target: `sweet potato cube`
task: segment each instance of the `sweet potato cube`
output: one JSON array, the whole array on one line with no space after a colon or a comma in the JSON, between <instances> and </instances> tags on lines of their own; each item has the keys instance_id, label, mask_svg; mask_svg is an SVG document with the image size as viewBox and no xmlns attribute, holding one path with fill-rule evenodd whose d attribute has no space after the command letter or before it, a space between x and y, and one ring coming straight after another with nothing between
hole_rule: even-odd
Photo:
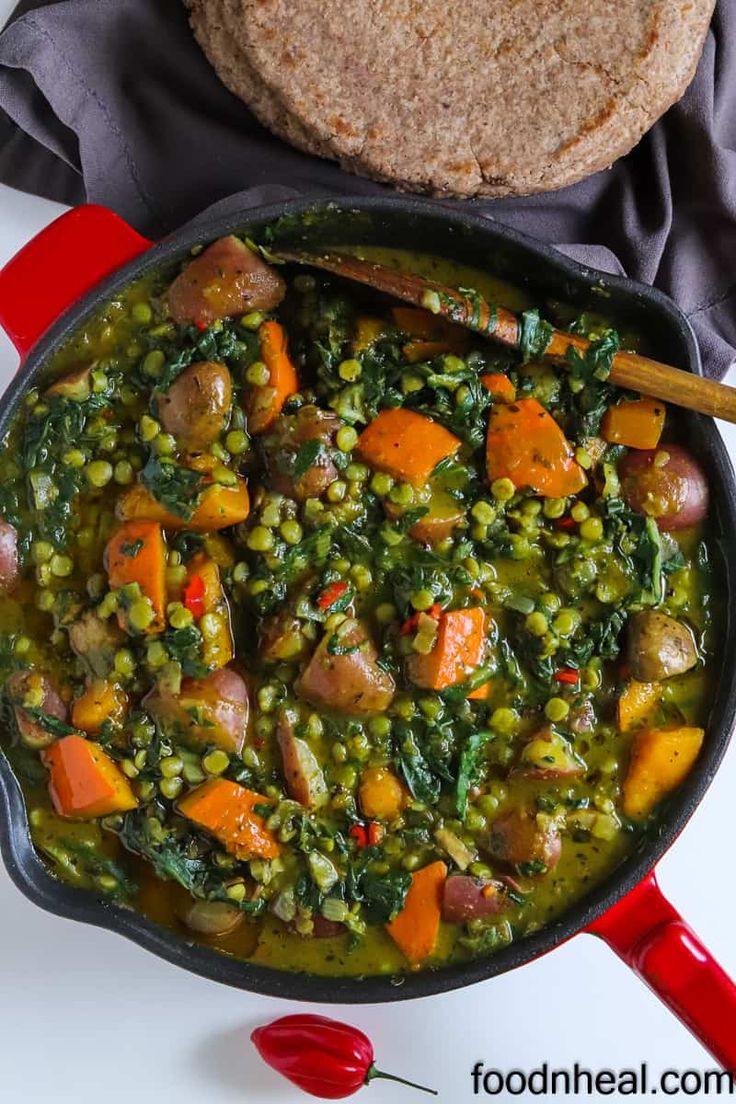
<instances>
[{"instance_id":1,"label":"sweet potato cube","mask_svg":"<svg viewBox=\"0 0 736 1104\"><path fill-rule=\"evenodd\" d=\"M258 857L268 859L274 858L280 853L279 845L260 815L254 811L254 806L261 804L270 804L268 799L232 781L224 779L213 779L203 784L184 797L178 804L179 812L211 833L234 856L243 861Z\"/></svg>"},{"instance_id":2,"label":"sweet potato cube","mask_svg":"<svg viewBox=\"0 0 736 1104\"><path fill-rule=\"evenodd\" d=\"M386 929L411 964L418 964L431 955L435 947L441 916L444 885L447 877L447 868L444 862L437 861L415 873L402 911L386 925Z\"/></svg>"},{"instance_id":3,"label":"sweet potato cube","mask_svg":"<svg viewBox=\"0 0 736 1104\"><path fill-rule=\"evenodd\" d=\"M49 790L54 807L59 815L71 818L92 819L126 811L136 807L137 800L127 779L106 752L96 744L76 734L71 734L57 741L42 753L43 761L50 771Z\"/></svg>"},{"instance_id":4,"label":"sweet potato cube","mask_svg":"<svg viewBox=\"0 0 736 1104\"><path fill-rule=\"evenodd\" d=\"M679 786L686 778L693 766L701 749L705 734L702 728L682 726L661 728L647 728L640 731L635 738L627 775L623 787L623 808L626 815L633 818L642 818L648 816L661 799Z\"/></svg>"}]
</instances>

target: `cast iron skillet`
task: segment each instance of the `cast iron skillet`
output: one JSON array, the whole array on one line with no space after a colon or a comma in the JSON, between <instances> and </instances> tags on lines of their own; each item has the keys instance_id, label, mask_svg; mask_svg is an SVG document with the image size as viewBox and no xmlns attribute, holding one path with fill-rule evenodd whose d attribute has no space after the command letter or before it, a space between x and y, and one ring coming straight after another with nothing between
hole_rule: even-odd
<instances>
[{"instance_id":1,"label":"cast iron skillet","mask_svg":"<svg viewBox=\"0 0 736 1104\"><path fill-rule=\"evenodd\" d=\"M713 546L726 593L720 664L705 747L692 774L665 811L659 829L599 887L547 928L511 944L491 957L434 971L409 974L399 984L385 976L358 980L291 974L228 957L163 928L130 910L99 901L92 893L69 887L51 876L31 845L21 791L4 756L0 754L0 848L11 876L22 892L46 910L117 931L169 961L208 978L259 993L318 1002L364 1003L402 1000L454 989L494 976L533 960L583 930L599 935L649 983L723 1064L736 1071L736 988L658 890L652 869L686 824L707 789L726 750L736 714L736 670L726 658L736 653L736 624L732 612L736 590L736 483L730 461L712 420L690 415L684 423L688 443L706 467L712 491ZM185 257L191 246L236 230L262 240L264 226L271 225L274 245L292 248L365 243L409 248L455 259L490 271L528 289L536 303L557 297L583 307L604 306L606 312L646 333L654 357L700 374L700 356L690 325L671 301L652 288L583 268L550 248L487 219L415 198L384 197L351 201L290 202L201 221L153 246L105 208L83 206L61 217L20 252L0 273L0 321L23 357L22 367L0 402L1 432L49 357L101 305L136 276Z\"/></svg>"}]
</instances>

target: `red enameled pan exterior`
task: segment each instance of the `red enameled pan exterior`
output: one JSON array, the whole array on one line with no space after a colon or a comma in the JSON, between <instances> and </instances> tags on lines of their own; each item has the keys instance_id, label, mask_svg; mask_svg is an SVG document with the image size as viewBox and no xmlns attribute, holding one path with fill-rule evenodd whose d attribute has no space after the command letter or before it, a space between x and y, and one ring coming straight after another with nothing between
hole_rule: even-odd
<instances>
[{"instance_id":1,"label":"red enameled pan exterior","mask_svg":"<svg viewBox=\"0 0 736 1104\"><path fill-rule=\"evenodd\" d=\"M309 245L359 241L421 249L488 266L519 281L534 267L536 283L574 301L602 294L616 307L656 321L664 359L700 373L699 355L692 330L674 305L654 289L587 270L541 244L486 220L421 200L388 197L361 201L292 202L200 222L155 246L105 208L90 206L74 209L47 227L0 271L0 322L19 351L23 367L0 402L0 427L5 425L36 373L60 343L116 290L141 273L184 257L192 245L247 226L254 231L273 225L277 239ZM165 931L144 918L54 880L32 848L19 787L0 752L0 845L11 876L26 895L49 911L116 930L184 968L244 989L295 999L360 1003L417 997L463 986L524 964L584 930L601 937L652 988L723 1066L736 1073L736 987L659 890L652 868L684 826L706 790L727 747L736 712L736 677L724 660L713 708L707 749L655 837L592 894L543 931L519 941L486 960L408 976L398 986L391 978L331 979L289 974L234 960ZM693 415L690 430L699 455L707 458L717 513L715 541L721 551L729 602L723 633L724 656L734 655L736 627L729 612L736 583L736 487L733 471L714 424Z\"/></svg>"}]
</instances>

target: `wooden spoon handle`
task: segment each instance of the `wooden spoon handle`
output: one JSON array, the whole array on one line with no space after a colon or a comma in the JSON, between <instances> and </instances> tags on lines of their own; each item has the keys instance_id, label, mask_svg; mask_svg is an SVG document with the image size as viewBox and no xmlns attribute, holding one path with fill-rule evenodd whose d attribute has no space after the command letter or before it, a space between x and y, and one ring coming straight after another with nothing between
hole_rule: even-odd
<instances>
[{"instance_id":1,"label":"wooden spoon handle","mask_svg":"<svg viewBox=\"0 0 736 1104\"><path fill-rule=\"evenodd\" d=\"M348 254L332 253L312 254L279 252L279 259L313 266L366 285L416 306L425 308L477 333L519 349L522 325L516 315L502 307L494 307L477 293L466 294L420 276L363 260ZM701 413L736 423L736 389L631 352L621 351L614 356L609 379L617 385ZM587 338L554 329L544 355L558 361L564 361L571 346L583 355L591 343Z\"/></svg>"}]
</instances>

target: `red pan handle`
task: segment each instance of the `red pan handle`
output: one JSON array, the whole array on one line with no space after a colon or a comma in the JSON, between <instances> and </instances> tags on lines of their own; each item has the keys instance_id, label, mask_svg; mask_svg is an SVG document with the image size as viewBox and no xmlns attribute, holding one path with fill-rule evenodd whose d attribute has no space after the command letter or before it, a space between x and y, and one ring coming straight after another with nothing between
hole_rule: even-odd
<instances>
[{"instance_id":1,"label":"red pan handle","mask_svg":"<svg viewBox=\"0 0 736 1104\"><path fill-rule=\"evenodd\" d=\"M661 892L655 874L651 873L645 880L590 926L587 930L603 939L661 999L728 1071L736 1074L736 986Z\"/></svg>"},{"instance_id":2,"label":"red pan handle","mask_svg":"<svg viewBox=\"0 0 736 1104\"><path fill-rule=\"evenodd\" d=\"M73 209L55 220L18 252L0 271L0 323L23 358L58 317L104 278L153 245L111 211L101 206L84 205Z\"/></svg>"}]
</instances>

